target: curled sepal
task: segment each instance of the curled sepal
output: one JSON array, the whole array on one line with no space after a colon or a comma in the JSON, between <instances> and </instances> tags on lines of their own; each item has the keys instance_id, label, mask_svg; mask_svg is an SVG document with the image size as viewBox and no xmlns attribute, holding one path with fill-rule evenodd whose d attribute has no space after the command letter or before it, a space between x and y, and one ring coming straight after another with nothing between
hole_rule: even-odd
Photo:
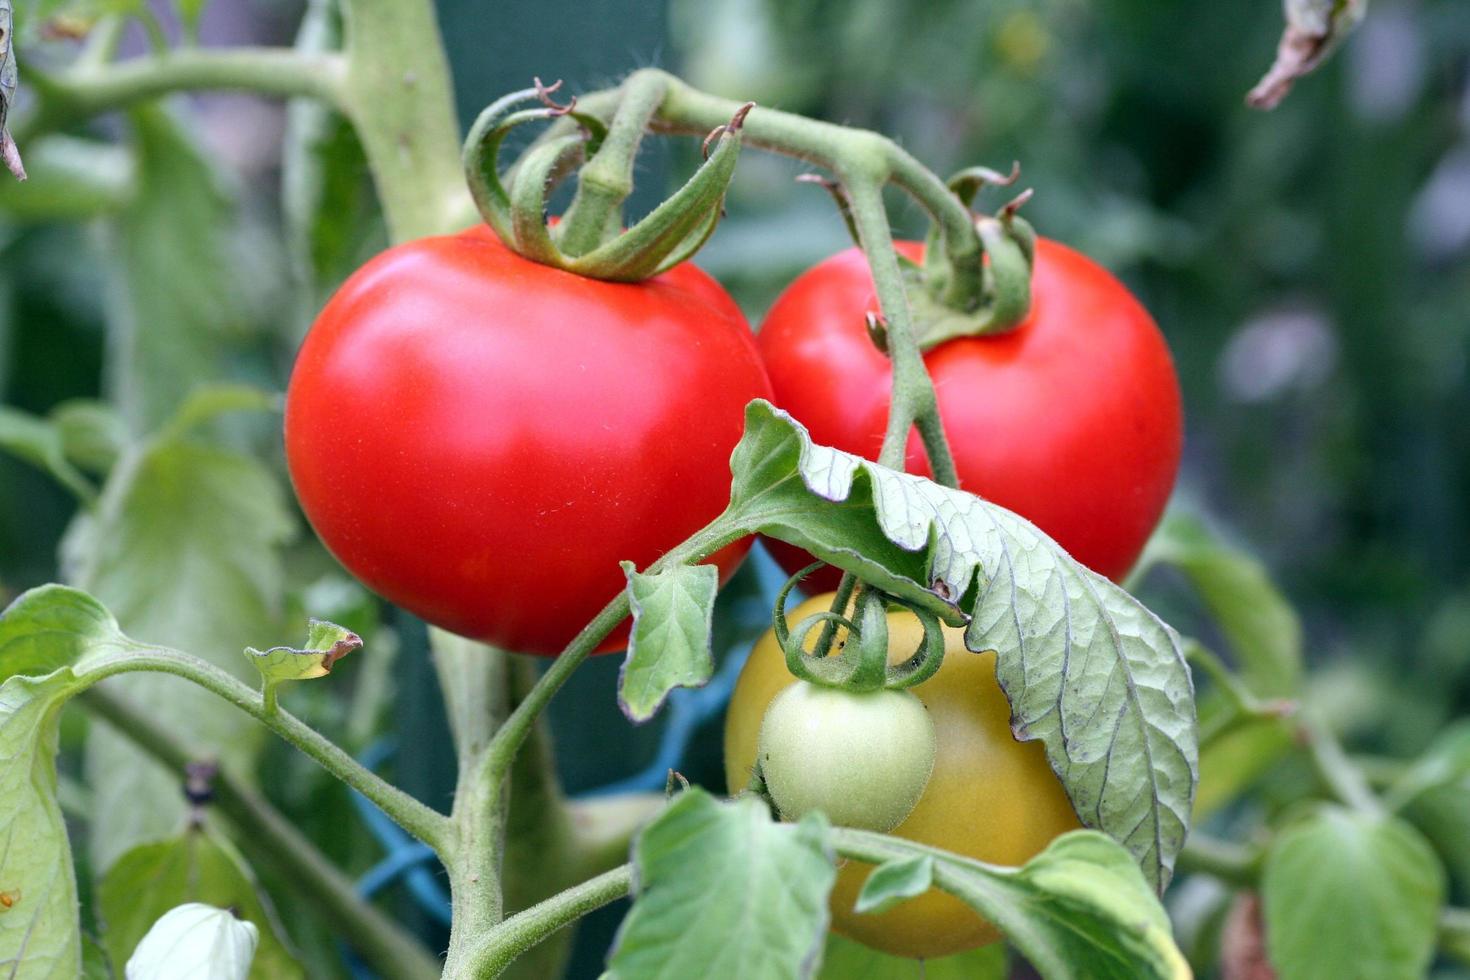
<instances>
[{"instance_id":1,"label":"curled sepal","mask_svg":"<svg viewBox=\"0 0 1470 980\"><path fill-rule=\"evenodd\" d=\"M313 679L328 675L338 660L362 646L362 641L358 635L338 625L325 621L313 619L308 622L307 640L303 648L280 646L262 650L247 647L245 652L262 676L264 696L268 704L275 705L275 687L283 682Z\"/></svg>"},{"instance_id":2,"label":"curled sepal","mask_svg":"<svg viewBox=\"0 0 1470 980\"><path fill-rule=\"evenodd\" d=\"M550 105L548 95L560 85L544 86L538 86L511 93L495 101L480 113L465 140L462 157L468 186L478 210L492 229L508 244L514 239L511 218L511 197L499 167L499 153L504 140L511 131L525 123L570 117L581 126L582 154L588 156L594 154L606 134L606 126L596 117L575 110L575 99L567 106ZM540 107L512 111L517 106L533 100L540 102Z\"/></svg>"},{"instance_id":3,"label":"curled sepal","mask_svg":"<svg viewBox=\"0 0 1470 980\"><path fill-rule=\"evenodd\" d=\"M931 678L942 666L945 655L945 640L938 617L926 609L906 603L898 603L912 612L919 620L924 632L923 640L912 656L900 663L887 667L884 682L885 688L897 690L915 686Z\"/></svg>"},{"instance_id":4,"label":"curled sepal","mask_svg":"<svg viewBox=\"0 0 1470 980\"><path fill-rule=\"evenodd\" d=\"M637 281L665 271L690 257L708 238L721 216L725 193L733 176L740 147L744 119L755 103L744 103L729 122L710 135L716 141L705 162L681 188L644 218L625 232L586 254L564 261L563 268L590 277L615 281Z\"/></svg>"},{"instance_id":5,"label":"curled sepal","mask_svg":"<svg viewBox=\"0 0 1470 980\"><path fill-rule=\"evenodd\" d=\"M13 50L12 7L11 0L0 0L0 156L9 171L19 180L26 180L26 174L17 146L7 127L7 116L18 86L18 73Z\"/></svg>"}]
</instances>

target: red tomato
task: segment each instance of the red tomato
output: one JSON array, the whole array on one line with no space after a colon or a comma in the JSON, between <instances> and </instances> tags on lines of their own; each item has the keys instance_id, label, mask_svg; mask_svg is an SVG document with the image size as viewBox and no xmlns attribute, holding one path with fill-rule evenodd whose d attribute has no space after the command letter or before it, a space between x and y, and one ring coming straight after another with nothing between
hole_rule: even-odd
<instances>
[{"instance_id":1,"label":"red tomato","mask_svg":"<svg viewBox=\"0 0 1470 980\"><path fill-rule=\"evenodd\" d=\"M729 457L743 430L743 407L771 391L747 324L731 298L712 278L688 263L639 285L590 280L523 259L480 227L462 234L414 241L391 248L358 270L326 305L300 350L286 397L285 442L289 473L307 517L329 550L369 588L434 624L507 649L554 655L623 587L622 559L644 567L719 514L729 500ZM746 550L744 542L715 556L724 573L731 572Z\"/></svg>"},{"instance_id":2,"label":"red tomato","mask_svg":"<svg viewBox=\"0 0 1470 980\"><path fill-rule=\"evenodd\" d=\"M1151 317L1119 281L1087 257L1054 241L1039 241L1033 279L1033 307L1026 320L1009 333L947 341L925 353L962 488L1025 516L1055 539L1077 560L1114 580L1122 577L1135 561L1167 503L1179 465L1182 437L1180 393L1169 350ZM757 340L780 405L806 426L815 441L874 459L880 452L891 395L890 360L868 340L864 315L879 308L865 259L855 248L820 262L793 282L772 306ZM905 467L911 472L931 475L918 433L911 434ZM772 541L774 553L789 572L811 561L803 551ZM806 583L811 592L836 587L836 570L822 569ZM920 260L922 245L903 241L901 253Z\"/></svg>"}]
</instances>

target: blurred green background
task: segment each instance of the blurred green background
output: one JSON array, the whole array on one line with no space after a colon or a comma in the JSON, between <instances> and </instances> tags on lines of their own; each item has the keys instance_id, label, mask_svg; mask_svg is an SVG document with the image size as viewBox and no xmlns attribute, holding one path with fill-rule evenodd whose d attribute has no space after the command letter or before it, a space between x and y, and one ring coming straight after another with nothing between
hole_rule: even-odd
<instances>
[{"instance_id":1,"label":"blurred green background","mask_svg":"<svg viewBox=\"0 0 1470 980\"><path fill-rule=\"evenodd\" d=\"M1365 24L1336 59L1268 115L1245 109L1241 98L1270 61L1282 20L1277 3L1180 0L587 0L580 2L442 0L440 7L462 119L534 76L564 79L572 93L606 86L634 67L659 64L714 92L890 133L940 174L977 162L1003 169L1017 159L1036 195L1025 211L1041 233L1073 243L1125 278L1157 318L1176 354L1188 415L1185 463L1175 502L1263 558L1304 617L1308 658L1358 748L1393 756L1415 751L1470 699L1470 6L1459 0L1375 0ZM283 107L241 95L191 99L187 137L220 162L218 199L180 202L184 214L218 206L230 222L221 289L162 306L129 292L126 270L153 242L146 215L105 207L79 209L84 220L60 221L10 187L0 197L0 399L41 415L70 398L108 396L130 407L129 423L147 424L149 399L169 399L167 371L127 391L115 363L135 357L137 331L177 331L193 377L232 377L280 390L314 298L289 271L293 204L282 202L280 144L290 125ZM846 245L844 228L821 190L793 182L798 166L750 152L743 156L724 222L699 261L735 291L754 321L799 269ZM632 730L612 702L616 658L603 658L582 671L553 709L562 774L573 792L637 771L652 755L658 728ZM0 598L58 576L57 545L75 508L70 497L37 471L0 454ZM395 729L402 780L438 803L449 793L452 765L417 625L390 615L399 632ZM290 43L300 5L268 0L215 0L203 19L203 41ZM89 157L101 195L148 174L148 147L111 120L92 130L138 151ZM634 208L648 208L692 163L690 145L648 151ZM343 268L376 246L370 199L350 186L339 205L361 218L335 246ZM718 788L718 735L710 725L685 771ZM584 934L582 969L593 970L616 917L604 916ZM278 464L274 432L247 429L237 439ZM299 543L301 583L323 574L321 557ZM917 211L895 199L895 221L920 234ZM162 288L187 289L195 271L181 266ZM1150 583L1164 608L1175 602L1167 581ZM737 648L750 633L747 623L727 638Z\"/></svg>"}]
</instances>

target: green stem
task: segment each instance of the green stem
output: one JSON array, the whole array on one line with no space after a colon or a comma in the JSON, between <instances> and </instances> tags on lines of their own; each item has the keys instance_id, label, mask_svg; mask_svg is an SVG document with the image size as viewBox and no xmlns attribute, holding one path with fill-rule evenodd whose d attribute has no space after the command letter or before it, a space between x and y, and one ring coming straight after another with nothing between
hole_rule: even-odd
<instances>
[{"instance_id":1,"label":"green stem","mask_svg":"<svg viewBox=\"0 0 1470 980\"><path fill-rule=\"evenodd\" d=\"M1336 799L1348 807L1366 813L1380 815L1384 813L1383 804L1373 792L1363 774L1346 755L1341 744L1323 721L1306 716L1302 721L1300 731L1306 743L1309 757L1318 776Z\"/></svg>"},{"instance_id":2,"label":"green stem","mask_svg":"<svg viewBox=\"0 0 1470 980\"><path fill-rule=\"evenodd\" d=\"M152 671L170 674L186 679L215 694L253 717L315 761L330 773L374 803L408 832L440 852L446 845L448 821L446 817L390 784L363 766L337 745L285 710L268 711L264 700L259 693L217 667L194 656L160 648L140 647L124 656L101 663L88 673L89 679L101 680L109 676L136 671Z\"/></svg>"},{"instance_id":3,"label":"green stem","mask_svg":"<svg viewBox=\"0 0 1470 980\"><path fill-rule=\"evenodd\" d=\"M632 883L631 865L624 864L558 894L507 919L478 940L465 962L464 977L495 977L504 971L514 959L579 918L628 894Z\"/></svg>"},{"instance_id":4,"label":"green stem","mask_svg":"<svg viewBox=\"0 0 1470 980\"><path fill-rule=\"evenodd\" d=\"M625 589L611 600L593 620L586 625L556 659L496 733L485 755L480 780L497 785L508 773L516 754L529 736L537 718L554 695L583 661L592 653L605 637L629 615L629 601ZM750 533L748 529L736 526L723 514L710 524L654 562L646 571L653 572L676 565L700 562L717 551Z\"/></svg>"},{"instance_id":5,"label":"green stem","mask_svg":"<svg viewBox=\"0 0 1470 980\"><path fill-rule=\"evenodd\" d=\"M431 633L433 655L455 740L460 765L451 817L451 842L444 855L450 881L452 927L445 971L447 976L468 976L461 967L470 940L500 922L503 912L500 869L509 799L500 783L478 780L479 763L500 723L509 710L508 654L435 628Z\"/></svg>"},{"instance_id":6,"label":"green stem","mask_svg":"<svg viewBox=\"0 0 1470 980\"><path fill-rule=\"evenodd\" d=\"M307 55L288 48L217 48L181 50L114 63L88 63L56 76L32 75L29 81L41 98L36 112L17 123L14 133L18 141L31 139L43 132L65 127L101 113L125 107L144 100L179 91L237 89L281 97L310 96L341 105L345 66L341 58L332 54Z\"/></svg>"},{"instance_id":7,"label":"green stem","mask_svg":"<svg viewBox=\"0 0 1470 980\"><path fill-rule=\"evenodd\" d=\"M611 231L615 234L620 224L620 207L633 190L634 173L639 145L668 89L668 75L655 71L640 71L631 75L624 84L619 104L600 149L579 171L577 189L559 227L559 245L566 255L576 257L595 249Z\"/></svg>"},{"instance_id":8,"label":"green stem","mask_svg":"<svg viewBox=\"0 0 1470 980\"><path fill-rule=\"evenodd\" d=\"M240 829L239 838L254 859L271 863L282 876L296 884L333 929L384 976L429 980L440 975L439 963L393 919L357 896L354 886L286 817L225 769L219 769L213 780L215 805ZM81 696L90 709L160 762L180 773L198 757L194 750L123 698L96 687Z\"/></svg>"},{"instance_id":9,"label":"green stem","mask_svg":"<svg viewBox=\"0 0 1470 980\"><path fill-rule=\"evenodd\" d=\"M1191 833L1177 860L1178 871L1207 874L1230 884L1242 887L1252 886L1260 876L1264 850L1207 836L1196 831Z\"/></svg>"},{"instance_id":10,"label":"green stem","mask_svg":"<svg viewBox=\"0 0 1470 980\"><path fill-rule=\"evenodd\" d=\"M461 169L459 124L455 114L451 78L433 4L422 0L345 0L347 70L341 87L345 110L361 139L394 242L448 232L477 221Z\"/></svg>"},{"instance_id":11,"label":"green stem","mask_svg":"<svg viewBox=\"0 0 1470 980\"><path fill-rule=\"evenodd\" d=\"M903 471L909 433L917 422L936 482L957 488L958 478L950 449L938 415L937 399L914 334L911 314L881 192L881 173L853 173L844 168L837 170L850 201L852 217L871 270L880 307L887 322L888 343L893 376L888 425L877 463Z\"/></svg>"}]
</instances>

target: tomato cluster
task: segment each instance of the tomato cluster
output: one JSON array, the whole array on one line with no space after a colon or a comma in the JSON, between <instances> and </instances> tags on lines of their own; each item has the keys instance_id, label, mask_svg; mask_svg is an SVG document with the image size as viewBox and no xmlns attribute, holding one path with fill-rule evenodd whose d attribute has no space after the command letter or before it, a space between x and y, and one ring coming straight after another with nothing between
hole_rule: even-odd
<instances>
[{"instance_id":1,"label":"tomato cluster","mask_svg":"<svg viewBox=\"0 0 1470 980\"><path fill-rule=\"evenodd\" d=\"M286 413L286 458L302 507L328 549L368 586L438 626L509 649L554 654L622 587L621 559L644 567L721 512L728 498L730 453L741 435L744 406L754 398L771 398L806 425L817 442L876 458L891 398L890 361L869 339L864 316L877 307L866 262L856 249L839 254L802 274L777 300L756 342L728 293L689 263L635 286L592 280L525 260L481 228L393 247L362 268L332 298L304 342L290 383ZM1178 468L1182 426L1179 391L1167 347L1149 316L1118 281L1079 253L1042 239L1036 251L1031 313L1009 333L948 340L925 354L962 486L1032 520L1086 565L1115 579L1128 571L1160 515ZM869 826L997 864L1021 864L1078 821L1039 744L1015 742L991 654L966 651L960 630L946 630L943 665L911 692L849 693L796 684L773 632L756 644L733 695L724 741L730 790L745 788L760 757L766 787L786 817L819 808L843 824ZM877 916L851 911L868 868L850 865L842 869L831 901L835 929L899 956L937 957L994 941L995 929L958 901L934 891ZM918 646L921 628L911 612L888 615L891 660L903 660ZM917 435L908 446L907 469L928 472ZM791 570L809 559L777 541L777 554ZM743 543L714 558L727 574L740 559ZM829 608L825 595L794 611L798 619ZM921 246L900 242L903 254L919 260Z\"/></svg>"}]
</instances>

